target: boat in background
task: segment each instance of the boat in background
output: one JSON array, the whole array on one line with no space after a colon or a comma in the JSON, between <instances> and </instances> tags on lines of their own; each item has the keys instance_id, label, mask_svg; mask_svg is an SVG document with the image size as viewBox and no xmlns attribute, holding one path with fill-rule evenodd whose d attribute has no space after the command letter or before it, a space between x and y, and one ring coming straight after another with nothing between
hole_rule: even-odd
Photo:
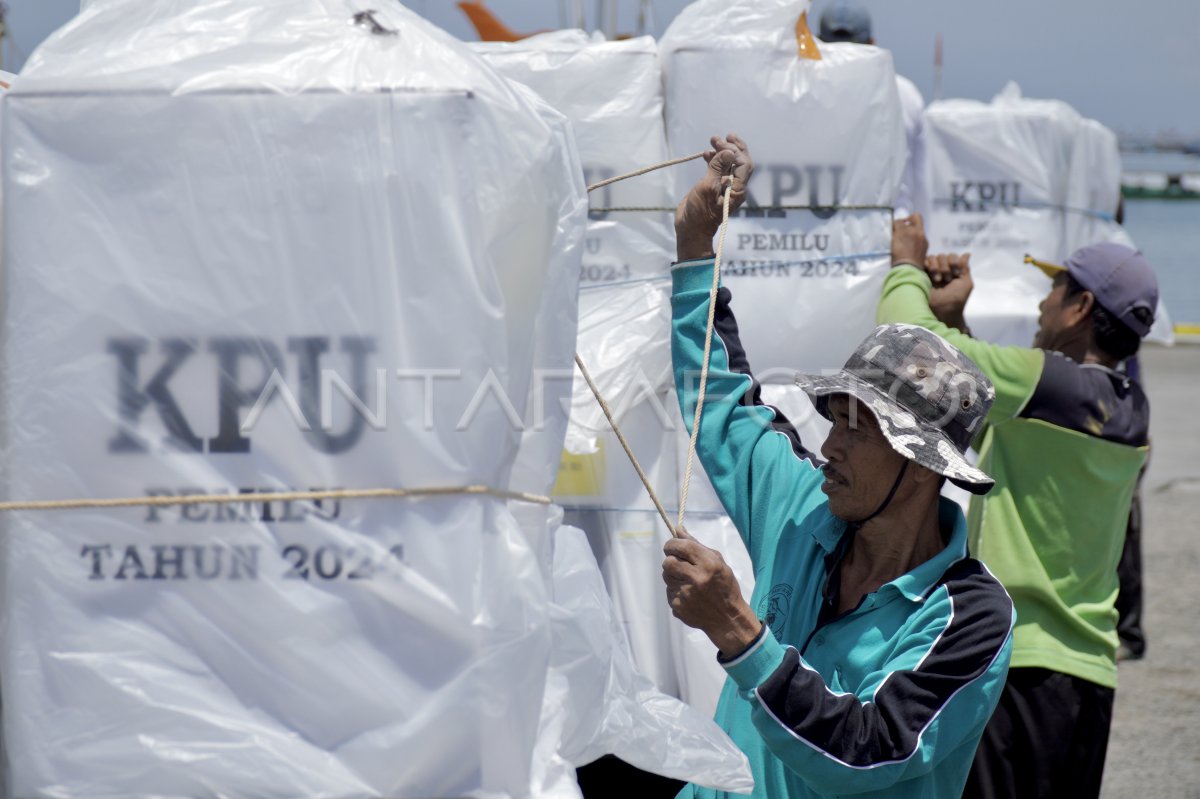
<instances>
[{"instance_id":1,"label":"boat in background","mask_svg":"<svg viewBox=\"0 0 1200 799\"><path fill-rule=\"evenodd\" d=\"M1127 172L1122 174L1122 195L1127 199L1148 199L1193 200L1200 199L1200 172L1188 173L1138 172Z\"/></svg>"}]
</instances>

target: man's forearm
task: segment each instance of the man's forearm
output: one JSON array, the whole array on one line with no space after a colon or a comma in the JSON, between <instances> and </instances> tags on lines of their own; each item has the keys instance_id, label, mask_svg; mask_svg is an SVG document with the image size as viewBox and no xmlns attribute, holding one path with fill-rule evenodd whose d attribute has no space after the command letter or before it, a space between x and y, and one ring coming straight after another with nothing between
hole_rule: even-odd
<instances>
[{"instance_id":1,"label":"man's forearm","mask_svg":"<svg viewBox=\"0 0 1200 799\"><path fill-rule=\"evenodd\" d=\"M956 330L966 336L971 336L971 332L962 313L947 313L936 307L931 304L931 310L937 319L949 328Z\"/></svg>"}]
</instances>

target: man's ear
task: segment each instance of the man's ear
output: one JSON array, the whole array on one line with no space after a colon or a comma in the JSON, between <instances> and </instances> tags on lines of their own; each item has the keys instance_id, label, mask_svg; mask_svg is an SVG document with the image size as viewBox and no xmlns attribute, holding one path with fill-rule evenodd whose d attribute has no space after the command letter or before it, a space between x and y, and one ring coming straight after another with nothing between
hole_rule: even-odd
<instances>
[{"instance_id":1,"label":"man's ear","mask_svg":"<svg viewBox=\"0 0 1200 799\"><path fill-rule=\"evenodd\" d=\"M1095 297L1092 292L1085 290L1067 299L1067 312L1069 325L1073 326L1089 319L1095 306Z\"/></svg>"}]
</instances>

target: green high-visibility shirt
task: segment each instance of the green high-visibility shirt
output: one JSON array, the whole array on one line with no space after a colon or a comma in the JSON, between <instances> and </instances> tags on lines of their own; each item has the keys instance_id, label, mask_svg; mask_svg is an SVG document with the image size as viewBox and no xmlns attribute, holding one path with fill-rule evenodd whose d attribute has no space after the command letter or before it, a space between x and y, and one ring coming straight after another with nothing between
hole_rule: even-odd
<instances>
[{"instance_id":1,"label":"green high-visibility shirt","mask_svg":"<svg viewBox=\"0 0 1200 799\"><path fill-rule=\"evenodd\" d=\"M1013 599L1017 614L1011 667L1042 667L1110 687L1115 687L1117 565L1122 550L1132 495L1147 454L1149 405L1139 386L1115 371L1099 365L1079 364L1056 352L984 343L939 322L929 308L931 283L924 271L914 266L898 266L887 275L877 313L877 322L918 324L945 338L969 356L995 384L996 400L978 444L981 468L997 481L990 494L973 498L968 516L970 550L998 577Z\"/></svg>"}]
</instances>

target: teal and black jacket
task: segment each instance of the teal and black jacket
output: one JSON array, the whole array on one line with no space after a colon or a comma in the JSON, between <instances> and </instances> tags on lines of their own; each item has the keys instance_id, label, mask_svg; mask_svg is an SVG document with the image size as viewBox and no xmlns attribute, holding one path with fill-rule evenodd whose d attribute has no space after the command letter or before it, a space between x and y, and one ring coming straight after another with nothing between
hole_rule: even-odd
<instances>
[{"instance_id":1,"label":"teal and black jacket","mask_svg":"<svg viewBox=\"0 0 1200 799\"><path fill-rule=\"evenodd\" d=\"M819 463L776 409L763 405L739 342L726 288L718 296L706 401L697 446L698 457L751 554L756 583L751 603L766 625L760 638L745 652L723 664L729 674L715 718L749 757L756 783L754 797L790 798L846 796L959 798L980 736L998 701L1009 665L1013 611L1008 594L980 563L968 557L966 521L956 504L943 500L939 515L947 545L941 553L870 594L851 612L836 615L836 574L849 539L846 523L830 514ZM682 262L673 269L673 354L676 384L685 420L694 416L713 268L711 259ZM681 797L717 797L725 794L689 784Z\"/></svg>"}]
</instances>

